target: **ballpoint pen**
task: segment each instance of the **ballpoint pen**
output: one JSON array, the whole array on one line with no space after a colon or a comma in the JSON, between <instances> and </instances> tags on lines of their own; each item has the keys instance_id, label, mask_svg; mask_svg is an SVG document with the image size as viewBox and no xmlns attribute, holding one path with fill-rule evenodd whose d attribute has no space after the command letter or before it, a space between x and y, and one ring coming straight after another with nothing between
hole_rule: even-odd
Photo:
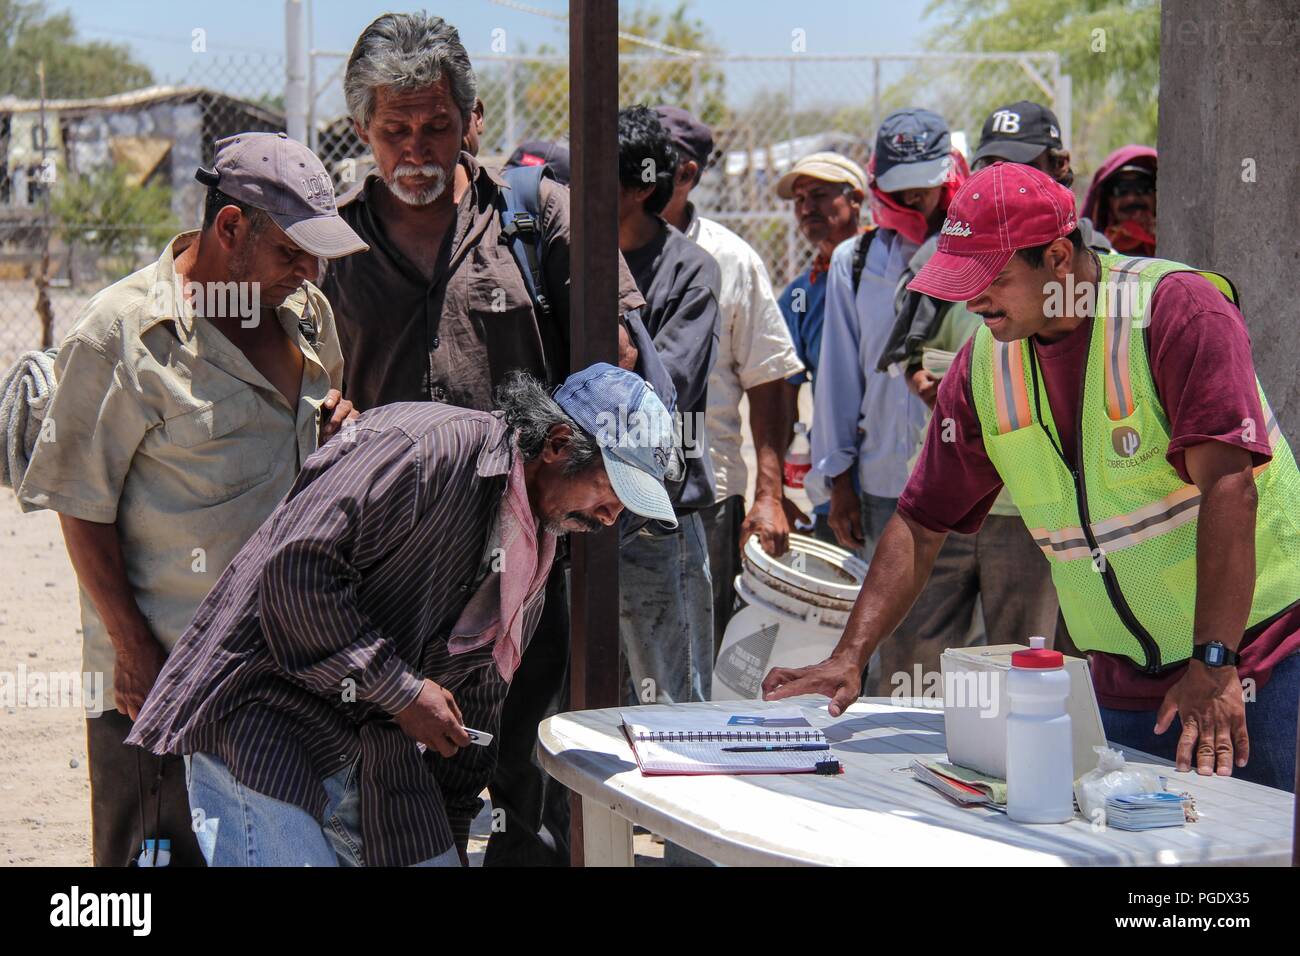
<instances>
[{"instance_id":1,"label":"ballpoint pen","mask_svg":"<svg viewBox=\"0 0 1300 956\"><path fill-rule=\"evenodd\" d=\"M818 751L830 749L830 744L808 743L801 744L744 746L722 747L723 752L767 752L790 751Z\"/></svg>"}]
</instances>

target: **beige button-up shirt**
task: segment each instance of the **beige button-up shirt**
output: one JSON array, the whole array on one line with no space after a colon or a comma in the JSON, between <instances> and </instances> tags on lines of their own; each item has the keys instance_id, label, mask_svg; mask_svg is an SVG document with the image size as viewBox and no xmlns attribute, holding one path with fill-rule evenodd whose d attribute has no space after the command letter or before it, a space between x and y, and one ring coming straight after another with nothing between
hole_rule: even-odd
<instances>
[{"instance_id":1,"label":"beige button-up shirt","mask_svg":"<svg viewBox=\"0 0 1300 956\"><path fill-rule=\"evenodd\" d=\"M91 299L60 348L55 367L56 391L18 495L24 511L46 508L89 521L117 524L128 576L137 603L161 644L170 651L221 572L289 490L303 460L317 448L320 406L330 388L341 387L343 364L331 310L321 291L306 283L275 314L305 357L299 400L295 408L217 328L176 302L174 258L198 237L193 231L174 238L156 262L108 287ZM82 591L83 669L104 674L105 710L114 707L111 690L115 652L95 607Z\"/></svg>"},{"instance_id":2,"label":"beige button-up shirt","mask_svg":"<svg viewBox=\"0 0 1300 956\"><path fill-rule=\"evenodd\" d=\"M746 496L749 476L742 454L743 441L740 402L746 390L793 375L804 370L770 284L767 268L752 247L736 234L712 220L696 215L692 208L692 218L684 233L717 260L721 275L719 295L720 326L717 360L709 376L706 424L716 487L716 502L735 495Z\"/></svg>"}]
</instances>

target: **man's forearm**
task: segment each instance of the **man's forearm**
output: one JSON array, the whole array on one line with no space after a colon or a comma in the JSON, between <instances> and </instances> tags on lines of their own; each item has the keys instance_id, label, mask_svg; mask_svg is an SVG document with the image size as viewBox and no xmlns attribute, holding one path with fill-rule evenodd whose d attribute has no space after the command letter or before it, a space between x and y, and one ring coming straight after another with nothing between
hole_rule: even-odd
<instances>
[{"instance_id":1,"label":"man's forearm","mask_svg":"<svg viewBox=\"0 0 1300 956\"><path fill-rule=\"evenodd\" d=\"M772 497L778 499L783 495L783 461L786 444L781 444L788 428L787 419L791 393L795 393L795 389L783 380L775 380L747 390L751 436L754 443L757 466L755 498Z\"/></svg>"},{"instance_id":2,"label":"man's forearm","mask_svg":"<svg viewBox=\"0 0 1300 956\"><path fill-rule=\"evenodd\" d=\"M60 521L68 553L80 586L89 596L116 650L133 649L137 643L152 636L147 620L136 602L125 568L125 561L115 523L100 523L60 514Z\"/></svg>"},{"instance_id":3,"label":"man's forearm","mask_svg":"<svg viewBox=\"0 0 1300 956\"><path fill-rule=\"evenodd\" d=\"M1239 646L1248 621L1255 583L1255 538L1257 494L1251 473L1225 475L1207 486L1202 492L1197 531L1197 588L1194 624L1194 644L1218 641L1234 650Z\"/></svg>"},{"instance_id":4,"label":"man's forearm","mask_svg":"<svg viewBox=\"0 0 1300 956\"><path fill-rule=\"evenodd\" d=\"M931 531L895 512L887 523L871 560L868 573L840 641L833 652L833 656L849 658L859 670L865 667L873 652L900 624L926 584L946 534Z\"/></svg>"}]
</instances>

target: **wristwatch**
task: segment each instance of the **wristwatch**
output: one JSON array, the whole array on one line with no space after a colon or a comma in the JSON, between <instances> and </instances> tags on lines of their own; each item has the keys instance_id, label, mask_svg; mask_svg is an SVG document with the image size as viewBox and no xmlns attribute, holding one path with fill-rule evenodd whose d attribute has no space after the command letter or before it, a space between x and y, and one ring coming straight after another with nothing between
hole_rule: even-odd
<instances>
[{"instance_id":1,"label":"wristwatch","mask_svg":"<svg viewBox=\"0 0 1300 956\"><path fill-rule=\"evenodd\" d=\"M1191 655L1192 659L1200 661L1208 667L1214 668L1226 666L1237 666L1241 656L1218 641L1211 641L1204 644L1195 645Z\"/></svg>"}]
</instances>

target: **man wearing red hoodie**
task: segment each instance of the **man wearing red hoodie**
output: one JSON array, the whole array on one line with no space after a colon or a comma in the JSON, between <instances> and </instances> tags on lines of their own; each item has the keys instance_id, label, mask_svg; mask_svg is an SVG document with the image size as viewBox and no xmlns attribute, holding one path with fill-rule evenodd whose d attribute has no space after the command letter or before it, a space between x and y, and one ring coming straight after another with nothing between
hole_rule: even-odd
<instances>
[{"instance_id":1,"label":"man wearing red hoodie","mask_svg":"<svg viewBox=\"0 0 1300 956\"><path fill-rule=\"evenodd\" d=\"M913 108L890 113L878 130L868 181L875 230L840 244L832 255L827 281L824 323L812 428L812 470L805 482L829 482L831 490L830 524L840 544L870 556L895 507L921 445L929 414L925 403L908 389L904 376L878 371L875 364L893 327L895 288L917 250L942 225L950 199L967 174L964 160L952 149L946 121L932 111ZM974 552L974 536L951 535L937 559L935 575L900 628L901 640L893 642L871 666L870 693L917 695L925 671L936 671L943 649L970 643L976 592L966 585ZM853 490L855 471L862 497Z\"/></svg>"},{"instance_id":2,"label":"man wearing red hoodie","mask_svg":"<svg viewBox=\"0 0 1300 956\"><path fill-rule=\"evenodd\" d=\"M1156 197L1157 154L1154 148L1130 144L1111 153L1097 171L1086 195L1083 212L1106 236L1118 252L1128 255L1154 257L1156 245Z\"/></svg>"}]
</instances>

